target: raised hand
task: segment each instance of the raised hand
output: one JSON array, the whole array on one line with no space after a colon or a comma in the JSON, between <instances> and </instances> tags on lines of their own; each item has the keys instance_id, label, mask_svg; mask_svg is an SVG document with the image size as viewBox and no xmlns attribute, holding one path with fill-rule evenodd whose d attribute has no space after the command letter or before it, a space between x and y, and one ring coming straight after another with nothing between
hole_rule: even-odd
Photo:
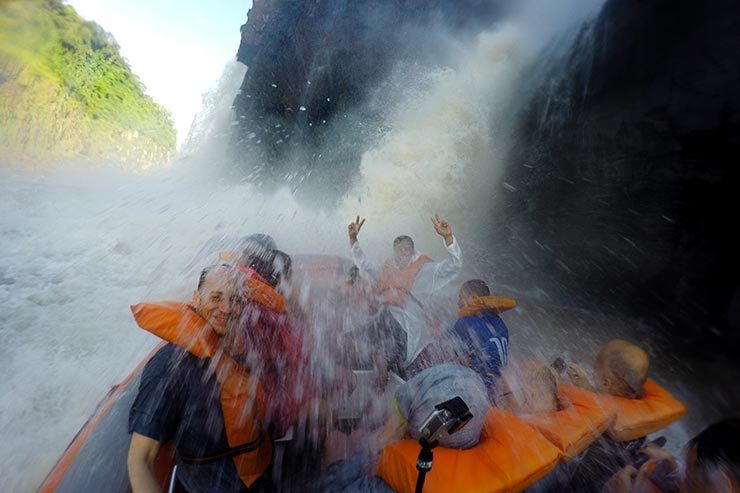
<instances>
[{"instance_id":1,"label":"raised hand","mask_svg":"<svg viewBox=\"0 0 740 493\"><path fill-rule=\"evenodd\" d=\"M435 214L434 218L431 219L435 229L436 233L444 238L447 246L451 245L453 241L453 235L451 227L447 221L441 219L438 214Z\"/></svg>"},{"instance_id":2,"label":"raised hand","mask_svg":"<svg viewBox=\"0 0 740 493\"><path fill-rule=\"evenodd\" d=\"M358 235L361 229L365 222L364 218L361 219L358 214L355 221L350 223L348 226L348 234L350 242L350 246L354 245L358 240Z\"/></svg>"}]
</instances>

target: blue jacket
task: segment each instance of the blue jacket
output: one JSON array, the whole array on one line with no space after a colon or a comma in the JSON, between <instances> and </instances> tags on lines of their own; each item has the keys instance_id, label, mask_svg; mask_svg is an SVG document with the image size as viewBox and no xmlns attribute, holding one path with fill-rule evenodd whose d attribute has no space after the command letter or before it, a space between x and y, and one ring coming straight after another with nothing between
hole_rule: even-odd
<instances>
[{"instance_id":1,"label":"blue jacket","mask_svg":"<svg viewBox=\"0 0 740 493\"><path fill-rule=\"evenodd\" d=\"M509 336L507 328L503 321L493 309L487 309L458 319L452 330L452 332L461 343L463 354L469 357L469 366L481 375L487 386L491 386L495 377L500 375L502 368L506 366L508 359Z\"/></svg>"}]
</instances>

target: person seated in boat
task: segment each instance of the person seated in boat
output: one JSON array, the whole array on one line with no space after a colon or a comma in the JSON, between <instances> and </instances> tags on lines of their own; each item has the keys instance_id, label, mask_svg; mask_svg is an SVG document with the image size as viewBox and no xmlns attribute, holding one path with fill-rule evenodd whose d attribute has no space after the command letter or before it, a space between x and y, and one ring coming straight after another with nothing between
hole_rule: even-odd
<instances>
[{"instance_id":1,"label":"person seated in boat","mask_svg":"<svg viewBox=\"0 0 740 493\"><path fill-rule=\"evenodd\" d=\"M128 469L132 490L136 493L162 491L154 474L154 463L161 445L173 439L177 458L177 476L186 491L267 491L271 486L266 474L272 452L271 439L266 435L265 388L248 370L238 365L230 355L235 333L243 308L243 282L237 270L228 265L217 265L203 269L190 304L170 302L140 304L132 307L137 324L142 328L164 339L167 343L152 357L143 370L138 393L129 414L129 431L132 435L128 456Z\"/></svg>"},{"instance_id":2,"label":"person seated in boat","mask_svg":"<svg viewBox=\"0 0 740 493\"><path fill-rule=\"evenodd\" d=\"M368 273L374 280L376 293L403 331L406 342L406 353L401 365L409 377L424 366L422 351L433 341L433 323L429 317L429 307L425 305L433 293L447 285L457 276L462 267L462 252L449 223L435 215L432 221L436 233L443 238L448 255L443 261L434 262L431 258L416 251L413 239L405 235L399 236L393 240L393 257L385 261L380 269L369 260L360 246L358 236L365 222L359 216L347 227L352 259L362 272Z\"/></svg>"},{"instance_id":3,"label":"person seated in boat","mask_svg":"<svg viewBox=\"0 0 740 493\"><path fill-rule=\"evenodd\" d=\"M509 365L502 370L497 387L497 393L495 397L495 402L497 406L515 415L522 415L552 413L561 409L561 404L558 397L557 380L548 367L542 362L535 360L525 360Z\"/></svg>"},{"instance_id":4,"label":"person seated in boat","mask_svg":"<svg viewBox=\"0 0 740 493\"><path fill-rule=\"evenodd\" d=\"M571 384L588 389L615 396L631 399L639 399L643 394L643 388L648 376L649 364L649 358L646 352L638 346L627 341L617 339L607 342L599 352L594 363L593 383L585 371L577 363L571 363L566 365L564 378Z\"/></svg>"},{"instance_id":5,"label":"person seated in boat","mask_svg":"<svg viewBox=\"0 0 740 493\"><path fill-rule=\"evenodd\" d=\"M635 452L646 442L644 437L665 427L677 420L686 412L685 406L657 384L648 379L649 359L647 354L642 348L623 340L613 340L606 343L599 352L594 363L593 380L577 364L561 362L558 366L565 380L574 385L595 392L597 397L607 406L615 406L616 416L605 435L592 444L582 457L569 470L569 482L577 487L572 490L587 493L600 491L605 481L621 468L635 460Z\"/></svg>"},{"instance_id":6,"label":"person seated in boat","mask_svg":"<svg viewBox=\"0 0 740 493\"><path fill-rule=\"evenodd\" d=\"M357 326L366 324L368 320L376 314L379 308L377 300L373 295L372 282L367 276L360 272L360 268L353 264L348 270L339 287L339 298L338 303L341 303L341 308L346 308L349 313L350 317L348 321L350 326Z\"/></svg>"},{"instance_id":7,"label":"person seated in boat","mask_svg":"<svg viewBox=\"0 0 740 493\"><path fill-rule=\"evenodd\" d=\"M331 353L337 354L348 368L359 370L370 370L375 372L377 387L383 389L388 380L390 370L399 374L399 368L389 367L389 361L402 360L405 356L396 354L402 344L394 339L394 334L402 334L402 329L392 330L397 327L386 313L382 312L377 299L374 295L371 281L356 265L352 265L338 287L336 299L332 300L336 317L337 335L332 341L336 344Z\"/></svg>"},{"instance_id":8,"label":"person seated in boat","mask_svg":"<svg viewBox=\"0 0 740 493\"><path fill-rule=\"evenodd\" d=\"M740 493L740 417L731 417L712 424L690 440L686 448L682 478L679 470L678 461L664 449L649 445L641 451L647 460L637 468L633 465L626 466L614 475L607 483L603 493L639 493L643 492L662 493L671 493L680 491L710 493Z\"/></svg>"},{"instance_id":9,"label":"person seated in boat","mask_svg":"<svg viewBox=\"0 0 740 493\"><path fill-rule=\"evenodd\" d=\"M245 367L250 367L269 391L266 398L266 414L275 438L283 436L296 421L299 413L308 401L316 396L316 386L312 380L309 367L310 345L309 336L301 323L302 319L297 317L286 297L292 273L292 261L289 255L275 248L275 244L262 239L262 243L255 241L243 251L236 263L238 270L244 274L244 306L237 333L238 349L235 356Z\"/></svg>"},{"instance_id":10,"label":"person seated in boat","mask_svg":"<svg viewBox=\"0 0 740 493\"><path fill-rule=\"evenodd\" d=\"M546 476L528 490L532 493L596 493L605 480L623 465L626 455L622 450L609 447L610 443L602 443L601 432L593 432L611 420L614 416L601 416L603 411L595 411L600 416L594 416L592 411L586 411L583 415L584 410L574 408L566 394L561 395L555 373L545 364L536 360L525 360L508 365L502 370L496 400L497 406L518 417L541 433L561 450L568 460L559 464ZM587 447L584 454L588 459L582 459L583 447ZM558 411L570 410L560 417ZM580 442L587 436L591 437L588 442ZM619 456L611 455L611 451L619 452ZM593 407L593 401L589 400L589 407ZM572 434L577 429L578 435Z\"/></svg>"},{"instance_id":11,"label":"person seated in boat","mask_svg":"<svg viewBox=\"0 0 740 493\"><path fill-rule=\"evenodd\" d=\"M464 366L450 363L443 363L423 370L388 394L390 398L385 404L385 418L380 429L358 428L350 439L354 439L355 451L363 446L375 455L386 445L406 437L419 440L421 426L437 405L457 396L461 397L468 407L473 417L462 429L451 435L444 435L439 441L440 445L447 448L464 449L472 447L478 443L487 412L492 406L481 378L476 372Z\"/></svg>"},{"instance_id":12,"label":"person seated in boat","mask_svg":"<svg viewBox=\"0 0 740 493\"><path fill-rule=\"evenodd\" d=\"M516 306L516 301L511 298L491 295L488 285L480 279L473 279L465 282L460 289L458 298L459 318L447 336L455 353L455 357L463 364L475 370L482 378L491 396L495 396L497 380L508 361L509 335L508 329L500 316L501 312Z\"/></svg>"},{"instance_id":13,"label":"person seated in boat","mask_svg":"<svg viewBox=\"0 0 740 493\"><path fill-rule=\"evenodd\" d=\"M491 406L485 387L479 375L465 366L447 363L424 369L394 390L386 404L386 421L380 428L370 429L359 427L349 435L334 434L332 444L326 451L325 464L329 466L317 482L320 486L318 491L393 491L379 478L370 478L374 472L374 465L381 451L386 445L407 437L417 440L421 437L421 426L436 406L455 397L461 397L473 415L469 422L453 434L444 434L439 440L439 446L454 449L469 449L479 443L486 415ZM342 480L340 488L337 483Z\"/></svg>"},{"instance_id":14,"label":"person seated in boat","mask_svg":"<svg viewBox=\"0 0 740 493\"><path fill-rule=\"evenodd\" d=\"M270 235L263 233L254 233L234 241L229 241L225 246L228 248L219 252L219 261L227 263L235 263L240 257L246 255L259 257L268 252L276 250L277 246L274 240Z\"/></svg>"}]
</instances>

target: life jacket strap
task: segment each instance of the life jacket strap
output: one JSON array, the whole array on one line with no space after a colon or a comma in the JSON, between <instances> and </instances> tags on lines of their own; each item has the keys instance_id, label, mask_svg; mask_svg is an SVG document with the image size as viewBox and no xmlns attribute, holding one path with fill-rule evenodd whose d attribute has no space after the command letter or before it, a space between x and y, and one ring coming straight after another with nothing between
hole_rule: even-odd
<instances>
[{"instance_id":1,"label":"life jacket strap","mask_svg":"<svg viewBox=\"0 0 740 493\"><path fill-rule=\"evenodd\" d=\"M209 464L223 459L232 458L258 449L263 443L265 439L265 434L261 433L258 438L253 441L244 444L229 448L227 451L214 455L198 457L186 456L180 454L180 458L184 463L193 464Z\"/></svg>"}]
</instances>

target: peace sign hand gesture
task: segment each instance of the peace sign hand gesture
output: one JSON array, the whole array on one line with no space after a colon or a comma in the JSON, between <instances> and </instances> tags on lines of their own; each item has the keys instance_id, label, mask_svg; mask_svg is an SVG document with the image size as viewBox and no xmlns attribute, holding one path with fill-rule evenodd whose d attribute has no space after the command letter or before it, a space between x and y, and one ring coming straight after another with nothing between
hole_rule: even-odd
<instances>
[{"instance_id":1,"label":"peace sign hand gesture","mask_svg":"<svg viewBox=\"0 0 740 493\"><path fill-rule=\"evenodd\" d=\"M451 245L453 241L453 235L451 227L448 222L440 218L438 214L435 214L434 218L431 219L435 229L436 233L444 238L447 246Z\"/></svg>"},{"instance_id":2,"label":"peace sign hand gesture","mask_svg":"<svg viewBox=\"0 0 740 493\"><path fill-rule=\"evenodd\" d=\"M355 221L350 223L348 226L348 234L350 242L350 246L353 246L358 240L358 235L361 229L365 222L364 218L361 219L358 214Z\"/></svg>"}]
</instances>

